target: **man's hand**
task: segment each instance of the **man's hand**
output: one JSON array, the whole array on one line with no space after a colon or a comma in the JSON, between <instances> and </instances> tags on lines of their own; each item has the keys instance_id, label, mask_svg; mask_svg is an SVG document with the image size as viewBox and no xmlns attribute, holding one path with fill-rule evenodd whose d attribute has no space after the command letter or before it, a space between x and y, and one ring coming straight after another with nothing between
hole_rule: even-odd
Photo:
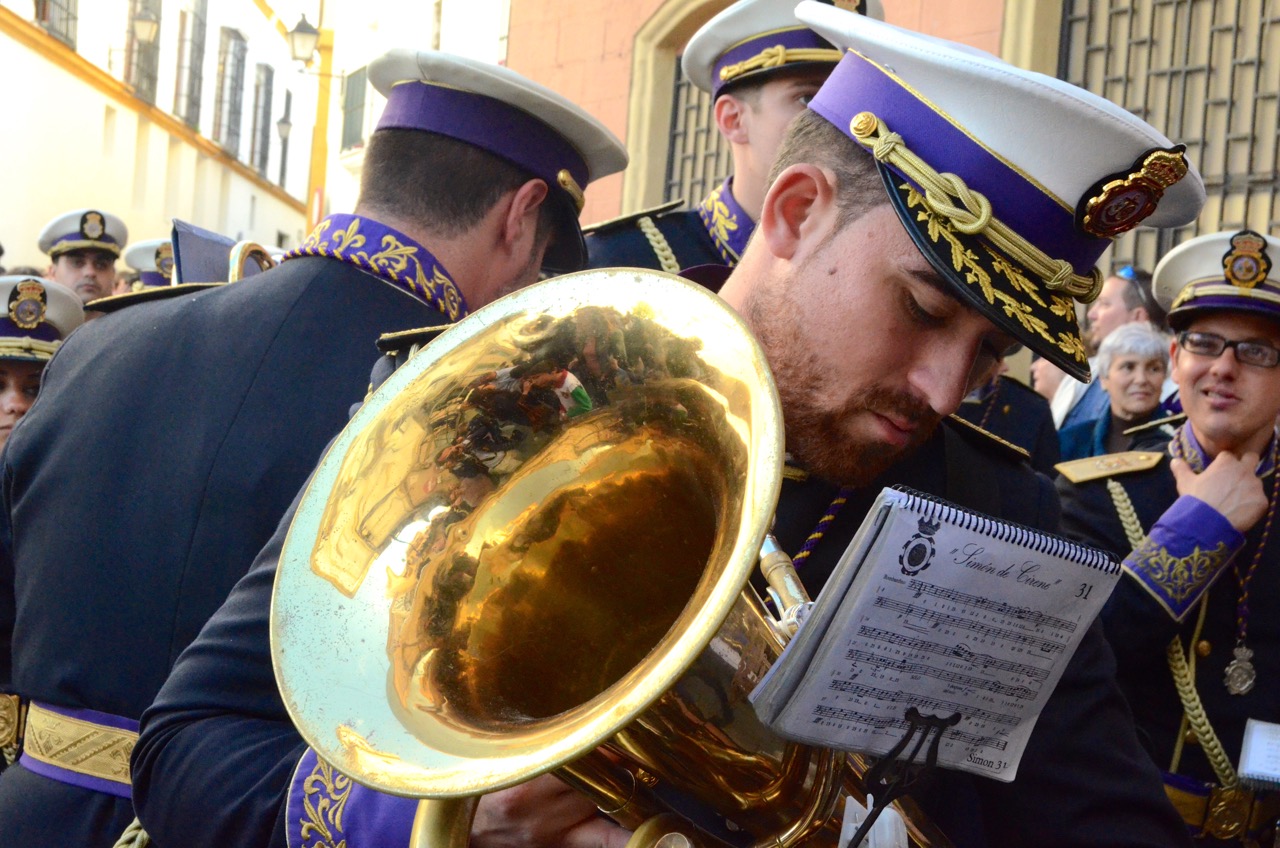
<instances>
[{"instance_id":1,"label":"man's hand","mask_svg":"<svg viewBox=\"0 0 1280 848\"><path fill-rule=\"evenodd\" d=\"M612 848L624 848L631 834L599 815L595 806L582 795L551 775L543 775L523 784L481 797L471 829L470 848Z\"/></svg>"},{"instance_id":2,"label":"man's hand","mask_svg":"<svg viewBox=\"0 0 1280 848\"><path fill-rule=\"evenodd\" d=\"M1242 533L1246 532L1265 514L1269 503L1262 482L1254 473L1260 457L1249 451L1238 458L1230 452L1222 451L1202 473L1196 475L1183 459L1171 460L1171 470L1174 476L1179 494L1196 497L1217 511Z\"/></svg>"}]
</instances>

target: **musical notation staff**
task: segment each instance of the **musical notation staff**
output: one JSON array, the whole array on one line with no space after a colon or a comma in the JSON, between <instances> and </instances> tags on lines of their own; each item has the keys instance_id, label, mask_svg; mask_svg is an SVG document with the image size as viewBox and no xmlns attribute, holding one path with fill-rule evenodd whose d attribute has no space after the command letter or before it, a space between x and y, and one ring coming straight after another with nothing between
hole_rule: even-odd
<instances>
[{"instance_id":1,"label":"musical notation staff","mask_svg":"<svg viewBox=\"0 0 1280 848\"><path fill-rule=\"evenodd\" d=\"M955 658L968 662L972 665L995 670L1040 681L1047 680L1048 670L1040 667L1012 661L1000 659L986 653L975 652L963 643L951 645L917 637L908 636L884 629L862 625L859 629L859 635L906 650Z\"/></svg>"},{"instance_id":2,"label":"musical notation staff","mask_svg":"<svg viewBox=\"0 0 1280 848\"><path fill-rule=\"evenodd\" d=\"M846 708L827 705L820 705L815 710L815 716L837 723L861 724L874 727L878 730L899 729L906 729L908 723L901 717L879 715ZM959 729L954 729L948 732L948 738L955 742L1002 751L1006 749L1007 741L999 736L976 734Z\"/></svg>"},{"instance_id":3,"label":"musical notation staff","mask_svg":"<svg viewBox=\"0 0 1280 848\"><path fill-rule=\"evenodd\" d=\"M1068 633L1074 633L1077 626L1076 622L1026 607L1020 607L1001 601L941 586L921 580L913 579L908 584L910 589L918 597L925 594L962 605L974 610L986 611L993 614L1015 619L1036 626L1042 626Z\"/></svg>"},{"instance_id":4,"label":"musical notation staff","mask_svg":"<svg viewBox=\"0 0 1280 848\"><path fill-rule=\"evenodd\" d=\"M1023 686L1014 686L995 681L935 667L926 663L914 662L906 659L898 660L875 652L850 648L845 654L845 658L853 662L860 662L905 674L937 679L951 684L1022 700L1034 700L1037 696L1037 691Z\"/></svg>"},{"instance_id":5,"label":"musical notation staff","mask_svg":"<svg viewBox=\"0 0 1280 848\"><path fill-rule=\"evenodd\" d=\"M962 712L970 719L1012 726L1016 726L1018 720L1016 716L981 708L974 708L968 704L950 700L936 698L910 696L903 702L909 705L916 706L919 710L944 714ZM900 693L862 684L847 680L833 680L830 685L831 689L856 697L874 700L901 700Z\"/></svg>"},{"instance_id":6,"label":"musical notation staff","mask_svg":"<svg viewBox=\"0 0 1280 848\"><path fill-rule=\"evenodd\" d=\"M1034 646L1046 653L1062 652L1063 644L1052 640L1030 635L1017 630L989 625L966 617L953 615L889 597L877 597L874 602L876 606L908 616L956 629L966 630L998 640L1021 642L1029 646Z\"/></svg>"}]
</instances>

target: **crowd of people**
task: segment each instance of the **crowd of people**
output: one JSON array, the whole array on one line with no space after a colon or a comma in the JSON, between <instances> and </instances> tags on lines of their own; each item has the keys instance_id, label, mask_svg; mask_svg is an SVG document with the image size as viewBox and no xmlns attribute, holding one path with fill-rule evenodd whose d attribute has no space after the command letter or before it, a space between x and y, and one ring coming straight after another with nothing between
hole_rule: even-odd
<instances>
[{"instance_id":1,"label":"crowd of people","mask_svg":"<svg viewBox=\"0 0 1280 848\"><path fill-rule=\"evenodd\" d=\"M182 287L183 260L164 239L127 252L139 287L117 288L115 264L128 239L120 219L90 208L59 217L40 238L52 267L0 278L0 376L26 403L0 421L0 737L0 842L14 846L143 844L197 846L409 845L417 802L357 784L319 757L292 722L272 666L271 593L302 490L351 410L407 360L408 349L370 361L380 335L454 324L503 296L569 270L626 267L676 272L719 295L758 340L781 399L787 465L772 530L811 595L818 595L884 485L905 485L980 512L1091 543L1123 561L1124 577L1047 700L1012 783L943 770L911 791L911 800L956 847L1272 845L1280 796L1242 778L1237 763L1249 720L1273 721L1280 706L1280 543L1274 539L1280 399L1280 239L1248 230L1198 235L1168 252L1150 275L1126 265L1107 277L1096 266L1116 237L1139 225L1175 228L1197 221L1206 193L1184 146L1102 97L974 50L884 24L874 1L856 12L809 0L740 0L705 24L683 51L684 73L713 97L716 124L732 150L733 174L687 212L663 206L582 230L578 218L588 184L627 166L624 146L582 108L511 70L434 51L394 50L369 65L369 79L388 102L367 146L356 208L327 216L277 267L238 284ZM410 555L433 556L510 477L519 459L575 422L615 412L627 392L705 367L690 341L656 333L636 316L603 309L540 330L540 343L494 361L436 412L455 429L423 441L420 459L448 497ZM482 796L458 837L477 847L624 846L632 834L552 775ZM436 585L402 586L401 607L432 607L473 588L474 571L465 563ZM695 826L730 844L768 842L776 833L739 834L732 813L685 804ZM1018 347L1031 349L1034 391L1001 372ZM669 400L662 426L681 427L691 404ZM629 427L655 426L652 411L624 417ZM633 774L654 768L634 751Z\"/></svg>"}]
</instances>

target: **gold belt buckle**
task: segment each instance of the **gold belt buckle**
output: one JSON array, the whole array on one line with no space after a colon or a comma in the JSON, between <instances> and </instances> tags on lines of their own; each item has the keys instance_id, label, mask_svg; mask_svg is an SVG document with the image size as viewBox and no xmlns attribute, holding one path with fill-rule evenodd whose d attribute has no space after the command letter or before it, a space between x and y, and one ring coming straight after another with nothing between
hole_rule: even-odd
<instances>
[{"instance_id":1,"label":"gold belt buckle","mask_svg":"<svg viewBox=\"0 0 1280 848\"><path fill-rule=\"evenodd\" d=\"M1235 788L1213 787L1210 793L1203 831L1215 839L1224 840L1233 839L1243 834L1248 827L1253 801L1253 793L1247 789Z\"/></svg>"},{"instance_id":2,"label":"gold belt buckle","mask_svg":"<svg viewBox=\"0 0 1280 848\"><path fill-rule=\"evenodd\" d=\"M3 754L6 764L11 765L16 760L21 744L25 710L19 695L13 694L0 694L0 754Z\"/></svg>"}]
</instances>

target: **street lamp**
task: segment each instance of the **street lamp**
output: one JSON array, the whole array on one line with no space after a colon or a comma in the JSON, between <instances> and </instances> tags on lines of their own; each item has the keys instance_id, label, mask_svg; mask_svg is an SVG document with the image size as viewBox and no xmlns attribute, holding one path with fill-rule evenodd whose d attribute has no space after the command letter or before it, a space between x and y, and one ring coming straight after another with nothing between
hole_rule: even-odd
<instances>
[{"instance_id":1,"label":"street lamp","mask_svg":"<svg viewBox=\"0 0 1280 848\"><path fill-rule=\"evenodd\" d=\"M316 49L320 36L319 30L308 22L303 14L298 24L287 34L292 58L297 61L308 62Z\"/></svg>"},{"instance_id":2,"label":"street lamp","mask_svg":"<svg viewBox=\"0 0 1280 848\"><path fill-rule=\"evenodd\" d=\"M160 22L158 16L149 9L143 9L133 17L132 28L135 39L141 44L148 45L154 43L158 35Z\"/></svg>"},{"instance_id":3,"label":"street lamp","mask_svg":"<svg viewBox=\"0 0 1280 848\"><path fill-rule=\"evenodd\" d=\"M276 123L277 130L281 143L281 150L279 180L279 185L283 188L285 184L288 155L288 141L292 126L287 111Z\"/></svg>"}]
</instances>

